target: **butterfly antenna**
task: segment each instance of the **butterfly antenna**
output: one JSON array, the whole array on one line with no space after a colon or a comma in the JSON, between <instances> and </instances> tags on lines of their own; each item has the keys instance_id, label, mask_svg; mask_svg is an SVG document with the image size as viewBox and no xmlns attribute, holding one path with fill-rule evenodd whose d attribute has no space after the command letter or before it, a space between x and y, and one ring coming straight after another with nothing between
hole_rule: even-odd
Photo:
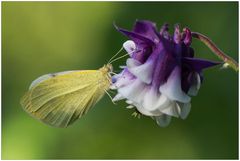
<instances>
[{"instance_id":1,"label":"butterfly antenna","mask_svg":"<svg viewBox=\"0 0 240 161\"><path fill-rule=\"evenodd\" d=\"M111 58L110 59L108 62L109 65L113 59L123 50L123 47Z\"/></svg>"},{"instance_id":2,"label":"butterfly antenna","mask_svg":"<svg viewBox=\"0 0 240 161\"><path fill-rule=\"evenodd\" d=\"M109 97L114 105L115 104L116 104L113 100L112 96L109 94L107 90L105 90L105 92Z\"/></svg>"},{"instance_id":3,"label":"butterfly antenna","mask_svg":"<svg viewBox=\"0 0 240 161\"><path fill-rule=\"evenodd\" d=\"M115 61L130 55L135 52L136 52L134 49L133 51L126 54L117 58L116 58L109 62L111 64L112 62L116 62Z\"/></svg>"},{"instance_id":4,"label":"butterfly antenna","mask_svg":"<svg viewBox=\"0 0 240 161\"><path fill-rule=\"evenodd\" d=\"M129 55L128 53L124 55L112 60L110 63L110 64L116 61Z\"/></svg>"}]
</instances>

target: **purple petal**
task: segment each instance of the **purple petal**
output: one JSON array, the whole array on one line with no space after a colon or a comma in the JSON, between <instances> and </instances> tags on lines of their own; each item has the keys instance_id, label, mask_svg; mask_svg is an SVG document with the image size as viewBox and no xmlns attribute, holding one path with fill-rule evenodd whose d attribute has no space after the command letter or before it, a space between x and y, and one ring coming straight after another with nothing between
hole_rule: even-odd
<instances>
[{"instance_id":1,"label":"purple petal","mask_svg":"<svg viewBox=\"0 0 240 161\"><path fill-rule=\"evenodd\" d=\"M137 33L133 32L120 28L119 27L115 25L115 27L118 31L122 33L126 36L130 38L132 40L137 44L145 43L149 45L155 45L155 44L152 40Z\"/></svg>"},{"instance_id":2,"label":"purple petal","mask_svg":"<svg viewBox=\"0 0 240 161\"><path fill-rule=\"evenodd\" d=\"M131 57L137 60L142 63L142 64L146 62L146 61L151 54L153 49L152 48L151 46L148 46L144 44L139 44L137 47L137 51L133 53Z\"/></svg>"},{"instance_id":3,"label":"purple petal","mask_svg":"<svg viewBox=\"0 0 240 161\"><path fill-rule=\"evenodd\" d=\"M171 38L171 37L168 31L169 29L168 24L166 23L161 27L160 31L160 35L166 39L170 40Z\"/></svg>"},{"instance_id":4,"label":"purple petal","mask_svg":"<svg viewBox=\"0 0 240 161\"><path fill-rule=\"evenodd\" d=\"M180 28L178 24L175 25L174 37L174 41L176 44L180 44L181 40L181 35Z\"/></svg>"},{"instance_id":5,"label":"purple petal","mask_svg":"<svg viewBox=\"0 0 240 161\"><path fill-rule=\"evenodd\" d=\"M190 95L196 95L202 82L203 78L202 74L202 70L209 67L220 64L220 62L215 62L207 60L196 58L190 58L184 57L186 58L182 58L183 62L182 67L182 88L184 92L189 94ZM200 78L200 82L199 80Z\"/></svg>"},{"instance_id":6,"label":"purple petal","mask_svg":"<svg viewBox=\"0 0 240 161\"><path fill-rule=\"evenodd\" d=\"M153 41L154 42L158 42L159 40L158 36L157 33L158 35L156 28L156 24L150 21L142 20L144 21L136 21L135 25L134 26L133 32L141 35Z\"/></svg>"},{"instance_id":7,"label":"purple petal","mask_svg":"<svg viewBox=\"0 0 240 161\"><path fill-rule=\"evenodd\" d=\"M159 88L159 86L163 83L165 83L168 77L176 65L178 64L176 60L170 50L163 45L164 44L159 44L156 49L155 49L153 53L154 53L158 56L154 58L155 62L154 61L155 65L153 76L153 79L152 84L155 88Z\"/></svg>"},{"instance_id":8,"label":"purple petal","mask_svg":"<svg viewBox=\"0 0 240 161\"><path fill-rule=\"evenodd\" d=\"M199 72L201 72L203 69L211 67L217 65L221 64L221 62L216 62L202 59L196 58L189 58L186 57L181 59L184 61L182 62L188 65L192 68L192 70Z\"/></svg>"},{"instance_id":9,"label":"purple petal","mask_svg":"<svg viewBox=\"0 0 240 161\"><path fill-rule=\"evenodd\" d=\"M186 28L183 29L184 33L184 40L183 41L186 46L190 46L192 41L192 37L190 29Z\"/></svg>"},{"instance_id":10,"label":"purple petal","mask_svg":"<svg viewBox=\"0 0 240 161\"><path fill-rule=\"evenodd\" d=\"M190 57L190 58L194 57L194 52L193 48L189 47L185 45L182 45L182 57Z\"/></svg>"}]
</instances>

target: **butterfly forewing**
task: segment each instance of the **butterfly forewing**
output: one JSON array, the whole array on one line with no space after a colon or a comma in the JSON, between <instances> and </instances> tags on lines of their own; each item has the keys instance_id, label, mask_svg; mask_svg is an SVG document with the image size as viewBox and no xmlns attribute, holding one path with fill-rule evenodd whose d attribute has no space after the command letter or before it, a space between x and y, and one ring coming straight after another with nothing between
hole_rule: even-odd
<instances>
[{"instance_id":1,"label":"butterfly forewing","mask_svg":"<svg viewBox=\"0 0 240 161\"><path fill-rule=\"evenodd\" d=\"M24 109L34 117L39 119L45 123L53 126L60 127L66 127L84 114L103 96L105 92L109 87L110 83L108 79L108 75L98 70L89 70L87 71L75 71L67 72L59 74L50 74L42 79L41 77L34 81L31 86L28 92L22 97L21 103Z\"/></svg>"}]
</instances>

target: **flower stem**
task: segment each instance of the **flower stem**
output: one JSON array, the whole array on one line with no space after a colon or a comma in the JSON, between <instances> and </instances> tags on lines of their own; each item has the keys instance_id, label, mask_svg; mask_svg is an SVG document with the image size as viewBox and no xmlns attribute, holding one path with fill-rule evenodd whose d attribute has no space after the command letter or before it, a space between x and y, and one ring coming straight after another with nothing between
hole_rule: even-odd
<instances>
[{"instance_id":1,"label":"flower stem","mask_svg":"<svg viewBox=\"0 0 240 161\"><path fill-rule=\"evenodd\" d=\"M205 45L209 47L211 51L226 63L236 71L238 71L239 67L238 68L238 63L232 58L227 55L216 46L209 38L202 34L195 32L191 32L192 36L193 37L198 39L204 43Z\"/></svg>"}]
</instances>

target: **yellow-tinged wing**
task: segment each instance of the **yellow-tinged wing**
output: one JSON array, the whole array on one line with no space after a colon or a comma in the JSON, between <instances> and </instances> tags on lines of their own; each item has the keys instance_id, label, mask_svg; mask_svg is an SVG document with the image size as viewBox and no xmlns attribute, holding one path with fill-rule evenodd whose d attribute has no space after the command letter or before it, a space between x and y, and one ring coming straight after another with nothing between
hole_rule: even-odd
<instances>
[{"instance_id":1,"label":"yellow-tinged wing","mask_svg":"<svg viewBox=\"0 0 240 161\"><path fill-rule=\"evenodd\" d=\"M84 71L75 71L63 72L45 75L40 77L31 83L29 91L21 98L21 103L25 111L26 111L34 117L42 121L47 124L58 127L66 127L72 123L86 113L92 106L96 104L99 99L104 95L105 91L109 88L110 84L108 73L104 72L100 70L88 70Z\"/></svg>"}]
</instances>

